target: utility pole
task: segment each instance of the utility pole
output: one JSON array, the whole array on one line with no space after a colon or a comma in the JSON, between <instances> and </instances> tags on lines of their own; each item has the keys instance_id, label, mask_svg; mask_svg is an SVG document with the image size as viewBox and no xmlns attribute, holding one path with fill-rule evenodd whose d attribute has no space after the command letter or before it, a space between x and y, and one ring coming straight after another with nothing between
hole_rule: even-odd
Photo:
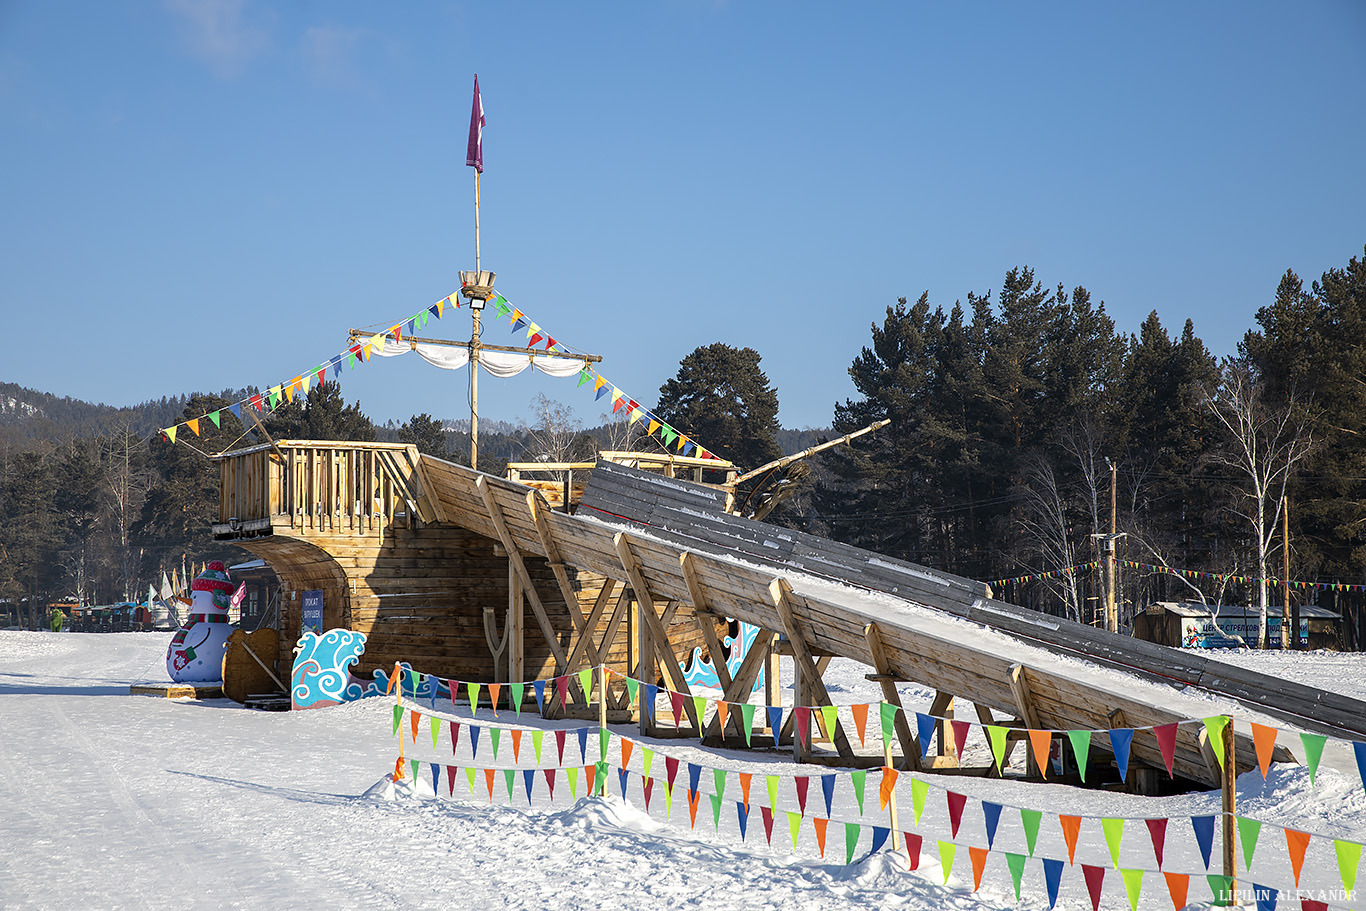
<instances>
[{"instance_id":1,"label":"utility pole","mask_svg":"<svg viewBox=\"0 0 1366 911\"><path fill-rule=\"evenodd\" d=\"M1290 596L1291 587L1290 570L1290 549L1288 516L1289 510L1288 496L1283 499L1283 594L1284 598L1281 631L1281 646L1282 650L1291 648L1291 642L1297 640L1298 629L1294 631L1296 635L1292 637L1291 631L1292 614Z\"/></svg>"},{"instance_id":2,"label":"utility pole","mask_svg":"<svg viewBox=\"0 0 1366 911\"><path fill-rule=\"evenodd\" d=\"M1106 611L1106 629L1111 632L1118 632L1118 613L1116 599L1117 556L1116 552L1117 540L1117 465L1107 458L1107 463L1111 472L1110 504L1111 508L1109 537L1107 541L1107 557L1108 569Z\"/></svg>"}]
</instances>

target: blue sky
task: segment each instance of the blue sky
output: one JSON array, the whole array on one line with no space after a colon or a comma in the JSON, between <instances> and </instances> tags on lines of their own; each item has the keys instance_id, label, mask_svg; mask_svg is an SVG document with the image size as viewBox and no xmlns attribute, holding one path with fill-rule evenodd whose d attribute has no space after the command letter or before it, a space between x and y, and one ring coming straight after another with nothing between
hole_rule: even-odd
<instances>
[{"instance_id":1,"label":"blue sky","mask_svg":"<svg viewBox=\"0 0 1366 911\"><path fill-rule=\"evenodd\" d=\"M482 264L499 272L498 290L566 345L603 356L602 374L647 406L692 348L718 341L759 350L787 427L827 426L835 403L854 394L846 370L889 305L927 290L935 304L998 288L1007 269L1028 264L1045 284L1085 285L1128 333L1154 308L1174 331L1189 317L1215 354L1230 354L1287 267L1309 280L1361 253L1366 240L1366 6L1359 3L949 4L709 3L266 3L247 0L0 0L0 305L11 340L0 360L0 380L118 406L184 392L281 383L343 349L349 327L393 324L458 288L457 270L473 268L473 171L463 165L473 74L479 73L486 115ZM344 374L343 390L377 420L466 416L467 377L403 357ZM481 417L517 420L538 392L572 405L589 425L605 409L571 380L481 378ZM468 338L468 310L429 325L426 334ZM487 329L486 342L520 344L504 323Z\"/></svg>"}]
</instances>

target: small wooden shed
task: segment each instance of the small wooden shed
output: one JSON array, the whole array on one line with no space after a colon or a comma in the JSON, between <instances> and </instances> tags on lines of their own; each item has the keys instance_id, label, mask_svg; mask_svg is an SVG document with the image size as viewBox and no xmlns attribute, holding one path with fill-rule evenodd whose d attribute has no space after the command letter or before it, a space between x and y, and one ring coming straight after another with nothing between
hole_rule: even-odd
<instances>
[{"instance_id":1,"label":"small wooden shed","mask_svg":"<svg viewBox=\"0 0 1366 911\"><path fill-rule=\"evenodd\" d=\"M1255 645L1258 639L1259 608L1253 606L1233 605L1208 605L1195 602L1154 602L1133 618L1133 637L1173 647L1195 647L1215 628L1224 635L1241 637L1246 644ZM1336 649L1340 647L1340 615L1323 607L1308 605L1292 608L1292 615L1298 619L1298 637L1291 646L1306 649ZM1268 609L1268 645L1279 648L1283 605L1270 605Z\"/></svg>"}]
</instances>

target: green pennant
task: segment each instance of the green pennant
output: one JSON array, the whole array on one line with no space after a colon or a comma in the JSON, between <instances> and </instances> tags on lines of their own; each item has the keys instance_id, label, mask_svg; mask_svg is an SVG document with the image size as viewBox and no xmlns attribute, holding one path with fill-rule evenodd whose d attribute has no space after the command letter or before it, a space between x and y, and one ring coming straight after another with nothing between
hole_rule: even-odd
<instances>
[{"instance_id":1,"label":"green pennant","mask_svg":"<svg viewBox=\"0 0 1366 911\"><path fill-rule=\"evenodd\" d=\"M541 762L542 749L544 734L543 730L535 729L532 732L532 743L537 765L539 766Z\"/></svg>"},{"instance_id":2,"label":"green pennant","mask_svg":"<svg viewBox=\"0 0 1366 911\"><path fill-rule=\"evenodd\" d=\"M1014 887L1017 903L1021 898L1021 883L1026 859L1025 855L1006 852L1005 854L1007 863Z\"/></svg>"},{"instance_id":3,"label":"green pennant","mask_svg":"<svg viewBox=\"0 0 1366 911\"><path fill-rule=\"evenodd\" d=\"M514 709L517 716L520 717L522 703L524 698L525 684L520 682L511 684L511 691Z\"/></svg>"},{"instance_id":4,"label":"green pennant","mask_svg":"<svg viewBox=\"0 0 1366 911\"><path fill-rule=\"evenodd\" d=\"M1245 869L1249 869L1262 825L1260 821L1244 817L1236 816L1235 818L1245 861Z\"/></svg>"},{"instance_id":5,"label":"green pennant","mask_svg":"<svg viewBox=\"0 0 1366 911\"><path fill-rule=\"evenodd\" d=\"M499 747L500 741L501 729L495 726L488 729L492 746L494 760L498 758Z\"/></svg>"},{"instance_id":6,"label":"green pennant","mask_svg":"<svg viewBox=\"0 0 1366 911\"><path fill-rule=\"evenodd\" d=\"M666 799L666 817L671 816L672 808L672 797L674 789L665 779L662 783Z\"/></svg>"},{"instance_id":7,"label":"green pennant","mask_svg":"<svg viewBox=\"0 0 1366 911\"><path fill-rule=\"evenodd\" d=\"M577 387L580 387L591 379L590 375L586 369L580 371Z\"/></svg>"},{"instance_id":8,"label":"green pennant","mask_svg":"<svg viewBox=\"0 0 1366 911\"><path fill-rule=\"evenodd\" d=\"M582 669L577 675L583 695L584 705L589 705L592 701L591 694L593 682L593 669L590 667Z\"/></svg>"},{"instance_id":9,"label":"green pennant","mask_svg":"<svg viewBox=\"0 0 1366 911\"><path fill-rule=\"evenodd\" d=\"M995 725L985 725L986 733L999 775L1004 761L1007 735L1007 728Z\"/></svg>"},{"instance_id":10,"label":"green pennant","mask_svg":"<svg viewBox=\"0 0 1366 911\"><path fill-rule=\"evenodd\" d=\"M697 721L697 726L700 733L705 731L705 717L708 701L704 696L693 696L692 700Z\"/></svg>"},{"instance_id":11,"label":"green pennant","mask_svg":"<svg viewBox=\"0 0 1366 911\"><path fill-rule=\"evenodd\" d=\"M787 815L790 833L792 848L795 852L798 842L799 834L802 817L798 812L787 811Z\"/></svg>"},{"instance_id":12,"label":"green pennant","mask_svg":"<svg viewBox=\"0 0 1366 911\"><path fill-rule=\"evenodd\" d=\"M742 725L745 737L747 747L751 745L752 729L755 712L755 706L743 702L740 706L743 724Z\"/></svg>"},{"instance_id":13,"label":"green pennant","mask_svg":"<svg viewBox=\"0 0 1366 911\"><path fill-rule=\"evenodd\" d=\"M393 735L397 736L403 710L401 705L395 704L393 708Z\"/></svg>"},{"instance_id":14,"label":"green pennant","mask_svg":"<svg viewBox=\"0 0 1366 911\"><path fill-rule=\"evenodd\" d=\"M638 693L639 682L632 678L627 677L625 682L628 694L629 703L630 702L634 703L637 699L637 691Z\"/></svg>"},{"instance_id":15,"label":"green pennant","mask_svg":"<svg viewBox=\"0 0 1366 911\"><path fill-rule=\"evenodd\" d=\"M1123 834L1125 820L1121 818L1103 818L1101 822L1105 840L1109 849L1114 866L1118 869L1118 861Z\"/></svg>"},{"instance_id":16,"label":"green pennant","mask_svg":"<svg viewBox=\"0 0 1366 911\"><path fill-rule=\"evenodd\" d=\"M646 778L650 777L653 757L653 752L650 748L642 747L642 776Z\"/></svg>"},{"instance_id":17,"label":"green pennant","mask_svg":"<svg viewBox=\"0 0 1366 911\"><path fill-rule=\"evenodd\" d=\"M1089 754L1089 747L1091 739L1091 731L1071 730L1067 734L1073 748L1081 780L1085 783Z\"/></svg>"},{"instance_id":18,"label":"green pennant","mask_svg":"<svg viewBox=\"0 0 1366 911\"><path fill-rule=\"evenodd\" d=\"M772 775L766 775L766 785L770 808L773 812L777 813L777 797L779 782L779 777Z\"/></svg>"},{"instance_id":19,"label":"green pennant","mask_svg":"<svg viewBox=\"0 0 1366 911\"><path fill-rule=\"evenodd\" d=\"M1214 754L1222 770L1225 764L1223 733L1230 721L1230 717L1225 715L1218 715L1203 719L1207 735L1207 743Z\"/></svg>"},{"instance_id":20,"label":"green pennant","mask_svg":"<svg viewBox=\"0 0 1366 911\"><path fill-rule=\"evenodd\" d=\"M1304 746L1305 758L1311 780L1311 785L1315 783L1316 770L1319 765L1326 739L1324 735L1301 733L1300 737Z\"/></svg>"},{"instance_id":21,"label":"green pennant","mask_svg":"<svg viewBox=\"0 0 1366 911\"><path fill-rule=\"evenodd\" d=\"M1145 870L1141 869L1121 869L1121 874L1132 911L1136 911L1141 894L1142 884Z\"/></svg>"},{"instance_id":22,"label":"green pennant","mask_svg":"<svg viewBox=\"0 0 1366 911\"><path fill-rule=\"evenodd\" d=\"M433 749L437 747L440 730L441 720L435 716L429 716L429 724Z\"/></svg>"},{"instance_id":23,"label":"green pennant","mask_svg":"<svg viewBox=\"0 0 1366 911\"><path fill-rule=\"evenodd\" d=\"M865 787L867 774L866 770L857 770L851 773L852 784L855 790L855 794L859 809L860 817L864 814Z\"/></svg>"},{"instance_id":24,"label":"green pennant","mask_svg":"<svg viewBox=\"0 0 1366 911\"><path fill-rule=\"evenodd\" d=\"M1352 892L1355 888L1362 849L1362 844L1338 839L1334 839L1336 855L1342 883L1345 890Z\"/></svg>"},{"instance_id":25,"label":"green pennant","mask_svg":"<svg viewBox=\"0 0 1366 911\"><path fill-rule=\"evenodd\" d=\"M1022 826L1024 830L1030 858L1034 856L1037 838L1041 822L1042 812L1037 810L1021 808L1020 813Z\"/></svg>"},{"instance_id":26,"label":"green pennant","mask_svg":"<svg viewBox=\"0 0 1366 911\"><path fill-rule=\"evenodd\" d=\"M714 781L714 793L719 798L724 797L726 785L727 774L724 769L713 769Z\"/></svg>"},{"instance_id":27,"label":"green pennant","mask_svg":"<svg viewBox=\"0 0 1366 911\"><path fill-rule=\"evenodd\" d=\"M861 834L861 826L856 823L844 823L845 833L846 859L846 865L852 863L853 857L856 851Z\"/></svg>"},{"instance_id":28,"label":"green pennant","mask_svg":"<svg viewBox=\"0 0 1366 911\"><path fill-rule=\"evenodd\" d=\"M602 796L606 795L607 781L608 763L604 761L596 762L595 774L596 778L595 783L597 796Z\"/></svg>"},{"instance_id":29,"label":"green pennant","mask_svg":"<svg viewBox=\"0 0 1366 911\"><path fill-rule=\"evenodd\" d=\"M836 706L832 705L821 706L820 710L825 729L827 735L833 739L838 721L838 710Z\"/></svg>"},{"instance_id":30,"label":"green pennant","mask_svg":"<svg viewBox=\"0 0 1366 911\"><path fill-rule=\"evenodd\" d=\"M956 844L942 840L938 840L939 854L941 865L944 875L943 883L946 885L949 879L954 862L956 853Z\"/></svg>"},{"instance_id":31,"label":"green pennant","mask_svg":"<svg viewBox=\"0 0 1366 911\"><path fill-rule=\"evenodd\" d=\"M670 446L677 437L677 434L666 424L660 426L659 433L660 437L666 446Z\"/></svg>"},{"instance_id":32,"label":"green pennant","mask_svg":"<svg viewBox=\"0 0 1366 911\"><path fill-rule=\"evenodd\" d=\"M476 769L472 766L465 769L467 781L468 782L469 794L472 796L474 788L476 775Z\"/></svg>"},{"instance_id":33,"label":"green pennant","mask_svg":"<svg viewBox=\"0 0 1366 911\"><path fill-rule=\"evenodd\" d=\"M579 767L572 766L565 769L566 776L571 792L571 797L577 801L577 791L579 772Z\"/></svg>"},{"instance_id":34,"label":"green pennant","mask_svg":"<svg viewBox=\"0 0 1366 911\"><path fill-rule=\"evenodd\" d=\"M712 794L710 798L713 811L714 828L719 832L719 821L720 811L722 804L722 799L720 795Z\"/></svg>"},{"instance_id":35,"label":"green pennant","mask_svg":"<svg viewBox=\"0 0 1366 911\"><path fill-rule=\"evenodd\" d=\"M495 301L495 309L497 312L499 317L509 316L512 312L505 299L500 296L499 295Z\"/></svg>"},{"instance_id":36,"label":"green pennant","mask_svg":"<svg viewBox=\"0 0 1366 911\"><path fill-rule=\"evenodd\" d=\"M924 780L917 778L912 778L911 782L913 813L914 823L918 826L924 809L928 790L928 784Z\"/></svg>"},{"instance_id":37,"label":"green pennant","mask_svg":"<svg viewBox=\"0 0 1366 911\"><path fill-rule=\"evenodd\" d=\"M410 767L411 777L415 786L417 785L417 776L421 761L414 759L410 760Z\"/></svg>"},{"instance_id":38,"label":"green pennant","mask_svg":"<svg viewBox=\"0 0 1366 911\"><path fill-rule=\"evenodd\" d=\"M606 760L609 746L610 737L610 733L608 729L604 727L599 729L600 756L599 759L600 762Z\"/></svg>"},{"instance_id":39,"label":"green pennant","mask_svg":"<svg viewBox=\"0 0 1366 911\"><path fill-rule=\"evenodd\" d=\"M1228 906L1232 904L1232 889L1233 877L1219 874L1206 874L1206 878L1214 900L1214 904L1222 906Z\"/></svg>"},{"instance_id":40,"label":"green pennant","mask_svg":"<svg viewBox=\"0 0 1366 911\"><path fill-rule=\"evenodd\" d=\"M897 706L884 702L880 704L880 717L882 737L884 743L890 742L893 736L896 715L899 710Z\"/></svg>"},{"instance_id":41,"label":"green pennant","mask_svg":"<svg viewBox=\"0 0 1366 911\"><path fill-rule=\"evenodd\" d=\"M214 411L208 414L209 418L215 426L221 428L220 411Z\"/></svg>"},{"instance_id":42,"label":"green pennant","mask_svg":"<svg viewBox=\"0 0 1366 911\"><path fill-rule=\"evenodd\" d=\"M268 392L268 399L271 410L275 410L279 400L279 396L273 389Z\"/></svg>"},{"instance_id":43,"label":"green pennant","mask_svg":"<svg viewBox=\"0 0 1366 911\"><path fill-rule=\"evenodd\" d=\"M480 694L481 684L467 681L466 686L468 698L472 715L476 712Z\"/></svg>"},{"instance_id":44,"label":"green pennant","mask_svg":"<svg viewBox=\"0 0 1366 911\"><path fill-rule=\"evenodd\" d=\"M512 802L514 798L514 786L516 774L516 769L505 769L504 774L509 802Z\"/></svg>"}]
</instances>

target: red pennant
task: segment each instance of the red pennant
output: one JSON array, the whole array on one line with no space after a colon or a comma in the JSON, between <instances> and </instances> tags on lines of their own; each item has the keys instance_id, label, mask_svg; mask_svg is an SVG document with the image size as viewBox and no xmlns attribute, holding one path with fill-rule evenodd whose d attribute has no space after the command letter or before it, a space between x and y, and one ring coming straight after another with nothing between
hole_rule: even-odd
<instances>
[{"instance_id":1,"label":"red pennant","mask_svg":"<svg viewBox=\"0 0 1366 911\"><path fill-rule=\"evenodd\" d=\"M828 821L829 820L817 817L812 819L816 834L821 857L824 858L825 844Z\"/></svg>"},{"instance_id":2,"label":"red pennant","mask_svg":"<svg viewBox=\"0 0 1366 911\"><path fill-rule=\"evenodd\" d=\"M673 757L666 757L665 761L667 773L668 786L672 789L680 763L678 759Z\"/></svg>"},{"instance_id":3,"label":"red pennant","mask_svg":"<svg viewBox=\"0 0 1366 911\"><path fill-rule=\"evenodd\" d=\"M1186 907L1189 883L1189 874L1176 873L1163 871L1163 873L1173 905L1174 911L1181 911Z\"/></svg>"},{"instance_id":4,"label":"red pennant","mask_svg":"<svg viewBox=\"0 0 1366 911\"><path fill-rule=\"evenodd\" d=\"M795 779L796 791L798 799L800 814L804 816L809 783L809 777L805 776L797 776Z\"/></svg>"},{"instance_id":5,"label":"red pennant","mask_svg":"<svg viewBox=\"0 0 1366 911\"><path fill-rule=\"evenodd\" d=\"M1310 833L1289 829L1284 829L1296 886L1298 888L1302 868L1308 844L1310 840Z\"/></svg>"},{"instance_id":6,"label":"red pennant","mask_svg":"<svg viewBox=\"0 0 1366 911\"><path fill-rule=\"evenodd\" d=\"M562 766L563 763L563 753L566 741L567 732L562 729L555 731L555 738L557 746L559 762Z\"/></svg>"},{"instance_id":7,"label":"red pennant","mask_svg":"<svg viewBox=\"0 0 1366 911\"><path fill-rule=\"evenodd\" d=\"M773 826L773 816L772 809L767 806L760 806L767 841L770 846Z\"/></svg>"},{"instance_id":8,"label":"red pennant","mask_svg":"<svg viewBox=\"0 0 1366 911\"><path fill-rule=\"evenodd\" d=\"M1164 762L1170 776L1174 778L1173 767L1178 723L1173 723L1161 725L1153 728Z\"/></svg>"},{"instance_id":9,"label":"red pennant","mask_svg":"<svg viewBox=\"0 0 1366 911\"><path fill-rule=\"evenodd\" d=\"M681 718L684 706L684 696L680 693L671 691L669 693L674 721L675 727L679 727L681 723Z\"/></svg>"},{"instance_id":10,"label":"red pennant","mask_svg":"<svg viewBox=\"0 0 1366 911\"><path fill-rule=\"evenodd\" d=\"M543 772L548 786L550 799L553 803L555 784L555 774L556 770L552 769L547 769Z\"/></svg>"},{"instance_id":11,"label":"red pennant","mask_svg":"<svg viewBox=\"0 0 1366 911\"><path fill-rule=\"evenodd\" d=\"M547 341L546 348L547 351L552 350L557 344L556 340L551 337L547 337Z\"/></svg>"},{"instance_id":12,"label":"red pennant","mask_svg":"<svg viewBox=\"0 0 1366 911\"><path fill-rule=\"evenodd\" d=\"M918 869L922 842L922 836L911 832L903 832L909 863L909 870L914 871Z\"/></svg>"},{"instance_id":13,"label":"red pennant","mask_svg":"<svg viewBox=\"0 0 1366 911\"><path fill-rule=\"evenodd\" d=\"M1078 840L1081 816L1061 815L1059 817L1069 855L1069 863L1075 863L1075 851Z\"/></svg>"},{"instance_id":14,"label":"red pennant","mask_svg":"<svg viewBox=\"0 0 1366 911\"><path fill-rule=\"evenodd\" d=\"M1082 868L1094 911L1098 911L1102 890L1102 886L1105 873L1104 867L1083 864Z\"/></svg>"},{"instance_id":15,"label":"red pennant","mask_svg":"<svg viewBox=\"0 0 1366 911\"><path fill-rule=\"evenodd\" d=\"M979 890L984 867L988 853L987 849L970 845L969 852L972 867L974 886L973 891L975 892Z\"/></svg>"},{"instance_id":16,"label":"red pennant","mask_svg":"<svg viewBox=\"0 0 1366 911\"><path fill-rule=\"evenodd\" d=\"M645 805L647 813L648 814L654 779L650 778L644 778L643 783L643 789Z\"/></svg>"},{"instance_id":17,"label":"red pennant","mask_svg":"<svg viewBox=\"0 0 1366 911\"><path fill-rule=\"evenodd\" d=\"M690 819L690 827L695 829L695 824L697 811L700 800L700 792L693 791L689 790L687 794Z\"/></svg>"},{"instance_id":18,"label":"red pennant","mask_svg":"<svg viewBox=\"0 0 1366 911\"><path fill-rule=\"evenodd\" d=\"M561 706L567 706L568 702L568 688L569 678L565 676L556 677L554 682Z\"/></svg>"},{"instance_id":19,"label":"red pennant","mask_svg":"<svg viewBox=\"0 0 1366 911\"><path fill-rule=\"evenodd\" d=\"M449 725L451 740L452 755L454 755L457 747L461 725L457 722L451 721Z\"/></svg>"},{"instance_id":20,"label":"red pennant","mask_svg":"<svg viewBox=\"0 0 1366 911\"><path fill-rule=\"evenodd\" d=\"M794 708L794 722L797 736L801 744L810 746L810 718L811 710L809 707L799 706Z\"/></svg>"},{"instance_id":21,"label":"red pennant","mask_svg":"<svg viewBox=\"0 0 1366 911\"><path fill-rule=\"evenodd\" d=\"M543 337L538 333L534 333L528 341L527 347L534 347Z\"/></svg>"},{"instance_id":22,"label":"red pennant","mask_svg":"<svg viewBox=\"0 0 1366 911\"><path fill-rule=\"evenodd\" d=\"M948 806L951 822L952 837L956 837L961 821L966 799L965 795L949 791L947 795Z\"/></svg>"},{"instance_id":23,"label":"red pennant","mask_svg":"<svg viewBox=\"0 0 1366 911\"><path fill-rule=\"evenodd\" d=\"M956 754L961 758L968 732L971 726L968 722L956 720L952 720L951 724L954 736L956 750Z\"/></svg>"},{"instance_id":24,"label":"red pennant","mask_svg":"<svg viewBox=\"0 0 1366 911\"><path fill-rule=\"evenodd\" d=\"M455 766L446 766L448 785L448 796L453 796L453 790L455 777L457 770Z\"/></svg>"},{"instance_id":25,"label":"red pennant","mask_svg":"<svg viewBox=\"0 0 1366 911\"><path fill-rule=\"evenodd\" d=\"M1327 903L1307 898L1301 898L1301 907L1302 911L1328 911L1329 907Z\"/></svg>"},{"instance_id":26,"label":"red pennant","mask_svg":"<svg viewBox=\"0 0 1366 911\"><path fill-rule=\"evenodd\" d=\"M1158 869L1161 870L1163 863L1164 848L1167 819L1161 818L1159 819L1149 819L1145 820L1153 846Z\"/></svg>"}]
</instances>

